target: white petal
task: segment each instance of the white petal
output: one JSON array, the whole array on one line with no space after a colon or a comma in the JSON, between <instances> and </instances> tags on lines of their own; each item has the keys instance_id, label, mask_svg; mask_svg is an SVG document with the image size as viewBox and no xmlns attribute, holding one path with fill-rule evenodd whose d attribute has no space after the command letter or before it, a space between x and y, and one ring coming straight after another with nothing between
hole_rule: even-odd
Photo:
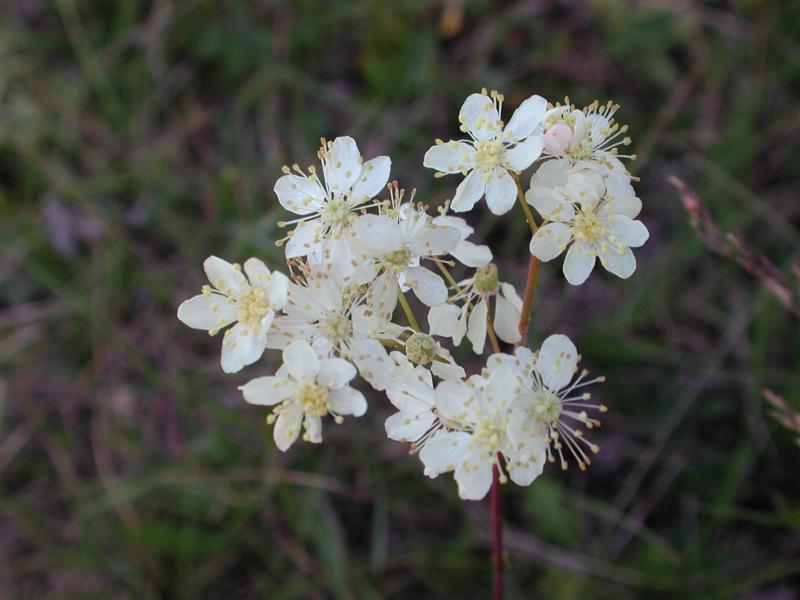
<instances>
[{"instance_id":1,"label":"white petal","mask_svg":"<svg viewBox=\"0 0 800 600\"><path fill-rule=\"evenodd\" d=\"M248 287L247 281L243 274L230 263L215 256L210 256L204 262L204 269L209 281L213 287L219 290L225 294L234 297L238 297L244 289Z\"/></svg>"},{"instance_id":2,"label":"white petal","mask_svg":"<svg viewBox=\"0 0 800 600\"><path fill-rule=\"evenodd\" d=\"M567 336L560 334L553 334L544 340L535 363L535 368L539 372L546 387L556 393L568 384L577 370L578 356L577 349L573 343Z\"/></svg>"},{"instance_id":3,"label":"white petal","mask_svg":"<svg viewBox=\"0 0 800 600\"><path fill-rule=\"evenodd\" d=\"M575 216L575 211L572 203L564 199L561 193L549 188L535 187L528 190L525 196L527 203L534 207L543 218L552 221L563 222L572 220Z\"/></svg>"},{"instance_id":4,"label":"white petal","mask_svg":"<svg viewBox=\"0 0 800 600\"><path fill-rule=\"evenodd\" d=\"M325 191L316 179L291 174L287 174L279 178L276 182L274 189L280 203L285 209L296 214L306 215L317 211L326 195Z\"/></svg>"},{"instance_id":5,"label":"white petal","mask_svg":"<svg viewBox=\"0 0 800 600\"><path fill-rule=\"evenodd\" d=\"M494 138L500 130L500 117L495 106L494 102L489 96L475 93L467 97L459 113L459 122L466 127L469 133L477 140L486 140Z\"/></svg>"},{"instance_id":6,"label":"white petal","mask_svg":"<svg viewBox=\"0 0 800 600\"><path fill-rule=\"evenodd\" d=\"M643 223L638 220L633 220L623 214L609 215L608 220L611 230L615 237L614 241L629 247L639 247L643 245L649 237L649 232Z\"/></svg>"},{"instance_id":7,"label":"white petal","mask_svg":"<svg viewBox=\"0 0 800 600\"><path fill-rule=\"evenodd\" d=\"M292 402L283 410L282 410L277 418L274 428L273 435L276 445L280 450L285 452L292 445L299 435L303 418L303 412L296 402Z\"/></svg>"},{"instance_id":8,"label":"white petal","mask_svg":"<svg viewBox=\"0 0 800 600\"><path fill-rule=\"evenodd\" d=\"M456 248L450 251L450 254L460 262L466 266L475 268L484 266L491 262L493 256L491 251L487 245L477 245L467 241L461 241Z\"/></svg>"},{"instance_id":9,"label":"white petal","mask_svg":"<svg viewBox=\"0 0 800 600\"><path fill-rule=\"evenodd\" d=\"M387 436L391 439L402 442L412 442L420 438L425 432L429 430L434 423L436 418L432 413L428 412L421 415L415 415L402 412L399 412L389 416L385 422L385 428Z\"/></svg>"},{"instance_id":10,"label":"white petal","mask_svg":"<svg viewBox=\"0 0 800 600\"><path fill-rule=\"evenodd\" d=\"M470 313L468 319L467 337L472 344L473 350L476 354L482 354L485 342L487 327L486 319L488 310L485 300L481 299L474 307Z\"/></svg>"},{"instance_id":11,"label":"white petal","mask_svg":"<svg viewBox=\"0 0 800 600\"><path fill-rule=\"evenodd\" d=\"M391 272L386 272L373 281L368 294L368 305L378 318L384 321L390 320L397 303L397 285L396 276Z\"/></svg>"},{"instance_id":12,"label":"white petal","mask_svg":"<svg viewBox=\"0 0 800 600\"><path fill-rule=\"evenodd\" d=\"M459 230L455 228L446 226L426 225L421 228L413 235L409 241L409 245L410 249L414 255L419 257L428 256L437 256L448 253L455 248L461 242L461 234Z\"/></svg>"},{"instance_id":13,"label":"white petal","mask_svg":"<svg viewBox=\"0 0 800 600\"><path fill-rule=\"evenodd\" d=\"M456 212L463 212L471 210L475 204L483 195L486 189L486 183L483 177L482 170L477 169L471 171L466 177L458 186L455 194L451 203L451 209Z\"/></svg>"},{"instance_id":14,"label":"white petal","mask_svg":"<svg viewBox=\"0 0 800 600\"><path fill-rule=\"evenodd\" d=\"M444 303L447 299L447 289L443 280L440 276L424 267L407 267L403 272L406 278L407 285L412 289L419 300L429 307L436 306Z\"/></svg>"},{"instance_id":15,"label":"white petal","mask_svg":"<svg viewBox=\"0 0 800 600\"><path fill-rule=\"evenodd\" d=\"M473 146L463 142L450 141L443 144L438 144L431 147L426 153L423 160L423 166L434 169L443 173L453 173L464 172L470 169L474 162L475 150Z\"/></svg>"},{"instance_id":16,"label":"white petal","mask_svg":"<svg viewBox=\"0 0 800 600\"><path fill-rule=\"evenodd\" d=\"M353 222L352 228L355 236L359 242L375 255L388 253L401 249L403 242L402 231L400 225L392 219L384 215L367 214L357 217Z\"/></svg>"},{"instance_id":17,"label":"white petal","mask_svg":"<svg viewBox=\"0 0 800 600\"><path fill-rule=\"evenodd\" d=\"M504 297L508 300L517 312L521 312L523 305L523 299L517 294L516 290L512 284L505 282L500 282L500 288Z\"/></svg>"},{"instance_id":18,"label":"white petal","mask_svg":"<svg viewBox=\"0 0 800 600\"><path fill-rule=\"evenodd\" d=\"M615 172L611 172L606 179L606 191L608 198L606 209L610 214L624 214L633 219L639 214L642 205L641 200L637 198L628 175Z\"/></svg>"},{"instance_id":19,"label":"white petal","mask_svg":"<svg viewBox=\"0 0 800 600\"><path fill-rule=\"evenodd\" d=\"M179 320L190 327L204 330L221 329L237 319L237 307L225 297L219 294L200 295L193 297L185 301L179 306L177 314Z\"/></svg>"},{"instance_id":20,"label":"white petal","mask_svg":"<svg viewBox=\"0 0 800 600\"><path fill-rule=\"evenodd\" d=\"M594 254L589 253L578 244L573 244L567 252L563 267L563 272L568 282L572 285L579 285L586 281L594 266L595 262L595 258Z\"/></svg>"},{"instance_id":21,"label":"white petal","mask_svg":"<svg viewBox=\"0 0 800 600\"><path fill-rule=\"evenodd\" d=\"M475 405L472 389L462 381L456 380L447 380L439 383L435 391L436 408L439 414L445 418L451 420L464 424L470 424L473 418Z\"/></svg>"},{"instance_id":22,"label":"white petal","mask_svg":"<svg viewBox=\"0 0 800 600\"><path fill-rule=\"evenodd\" d=\"M348 192L359 177L361 170L361 156L354 139L348 136L335 138L326 154L326 160L324 164L324 170L325 182L331 193L342 195Z\"/></svg>"},{"instance_id":23,"label":"white petal","mask_svg":"<svg viewBox=\"0 0 800 600\"><path fill-rule=\"evenodd\" d=\"M320 243L322 227L318 221L307 222L299 222L286 243L285 253L286 259L305 256L314 251L315 247Z\"/></svg>"},{"instance_id":24,"label":"white petal","mask_svg":"<svg viewBox=\"0 0 800 600\"><path fill-rule=\"evenodd\" d=\"M352 204L361 204L374 197L385 187L390 175L391 161L388 156L379 156L363 164L361 170L359 177L352 190L351 197Z\"/></svg>"},{"instance_id":25,"label":"white petal","mask_svg":"<svg viewBox=\"0 0 800 600\"><path fill-rule=\"evenodd\" d=\"M434 388L425 381L420 381L412 371L412 374L397 381L396 379L386 390L387 396L392 404L399 410L406 413L415 414L423 413L432 409L435 403L435 395Z\"/></svg>"},{"instance_id":26,"label":"white petal","mask_svg":"<svg viewBox=\"0 0 800 600\"><path fill-rule=\"evenodd\" d=\"M428 316L429 331L431 335L435 335L447 337L454 337L460 329L460 323L461 309L453 304L441 304L430 309Z\"/></svg>"},{"instance_id":27,"label":"white petal","mask_svg":"<svg viewBox=\"0 0 800 600\"><path fill-rule=\"evenodd\" d=\"M516 109L507 125L504 129L504 137L508 139L521 140L529 137L537 128L541 123L544 116L547 110L547 102L542 96L534 95L527 99Z\"/></svg>"},{"instance_id":28,"label":"white petal","mask_svg":"<svg viewBox=\"0 0 800 600\"><path fill-rule=\"evenodd\" d=\"M520 312L513 306L511 302L501 295L496 295L495 300L496 306L495 311L494 324L495 332L499 338L508 343L515 343L521 339L519 328Z\"/></svg>"},{"instance_id":29,"label":"white petal","mask_svg":"<svg viewBox=\"0 0 800 600\"><path fill-rule=\"evenodd\" d=\"M429 477L434 478L440 474L454 470L463 459L467 452L471 436L464 432L450 432L440 431L425 444L420 452L420 459L425 467L424 474Z\"/></svg>"},{"instance_id":30,"label":"white petal","mask_svg":"<svg viewBox=\"0 0 800 600\"><path fill-rule=\"evenodd\" d=\"M529 246L530 253L545 262L553 259L562 253L572 237L570 227L562 223L549 223L539 228L533 236Z\"/></svg>"},{"instance_id":31,"label":"white petal","mask_svg":"<svg viewBox=\"0 0 800 600\"><path fill-rule=\"evenodd\" d=\"M232 328L227 330L223 338L221 358L221 365L224 372L229 373L237 372L244 367L257 361L263 353L266 346L266 334L275 314L271 310L262 321L262 326L254 330L249 329L239 322Z\"/></svg>"},{"instance_id":32,"label":"white petal","mask_svg":"<svg viewBox=\"0 0 800 600\"><path fill-rule=\"evenodd\" d=\"M275 376L266 376L254 379L239 387L243 394L245 400L251 404L264 405L274 405L279 403L292 396L297 388L297 384L288 378Z\"/></svg>"},{"instance_id":33,"label":"white petal","mask_svg":"<svg viewBox=\"0 0 800 600\"><path fill-rule=\"evenodd\" d=\"M540 157L543 149L543 138L538 135L533 135L523 141L505 152L505 158L509 166L515 171L519 173L528 168L534 161Z\"/></svg>"},{"instance_id":34,"label":"white petal","mask_svg":"<svg viewBox=\"0 0 800 600\"><path fill-rule=\"evenodd\" d=\"M367 411L367 403L363 394L359 391L347 386L340 389L330 391L330 405L333 412L343 415L352 415L356 417L362 416Z\"/></svg>"},{"instance_id":35,"label":"white petal","mask_svg":"<svg viewBox=\"0 0 800 600\"><path fill-rule=\"evenodd\" d=\"M506 457L506 463L510 478L518 485L524 486L528 486L542 473L546 458L546 446L548 441L545 435L542 433L537 437L535 442L532 440L521 450Z\"/></svg>"},{"instance_id":36,"label":"white petal","mask_svg":"<svg viewBox=\"0 0 800 600\"><path fill-rule=\"evenodd\" d=\"M495 368L486 384L486 388L483 396L481 400L482 407L486 410L495 410L502 407L505 408L511 405L520 387L520 383L512 368L505 365L501 365Z\"/></svg>"},{"instance_id":37,"label":"white petal","mask_svg":"<svg viewBox=\"0 0 800 600\"><path fill-rule=\"evenodd\" d=\"M320 416L305 416L304 426L307 439L310 443L318 444L322 442L322 437L321 433L322 423Z\"/></svg>"},{"instance_id":38,"label":"white petal","mask_svg":"<svg viewBox=\"0 0 800 600\"><path fill-rule=\"evenodd\" d=\"M474 228L469 225L464 218L449 215L441 215L433 218L432 222L436 225L457 228L461 235L461 239L464 240L474 232Z\"/></svg>"},{"instance_id":39,"label":"white petal","mask_svg":"<svg viewBox=\"0 0 800 600\"><path fill-rule=\"evenodd\" d=\"M626 279L632 275L636 268L636 260L630 248L624 247L611 247L607 250L599 255L600 260L605 269L621 278Z\"/></svg>"},{"instance_id":40,"label":"white petal","mask_svg":"<svg viewBox=\"0 0 800 600\"><path fill-rule=\"evenodd\" d=\"M568 173L570 169L570 163L568 159L556 159L554 160L548 160L542 163L533 175L531 179L531 188L550 188L562 186L566 183Z\"/></svg>"},{"instance_id":41,"label":"white petal","mask_svg":"<svg viewBox=\"0 0 800 600\"><path fill-rule=\"evenodd\" d=\"M390 382L392 363L385 349L376 339L356 339L350 341L351 356L361 375L372 387L379 391L384 390Z\"/></svg>"},{"instance_id":42,"label":"white petal","mask_svg":"<svg viewBox=\"0 0 800 600\"><path fill-rule=\"evenodd\" d=\"M343 387L356 376L357 371L354 365L348 361L340 358L320 359L320 366L317 378L319 384L326 387L336 389Z\"/></svg>"},{"instance_id":43,"label":"white petal","mask_svg":"<svg viewBox=\"0 0 800 600\"><path fill-rule=\"evenodd\" d=\"M454 476L458 486L460 498L466 500L479 500L485 497L491 487L492 481L492 464L489 457L480 452L474 451L467 455L456 467Z\"/></svg>"},{"instance_id":44,"label":"white petal","mask_svg":"<svg viewBox=\"0 0 800 600\"><path fill-rule=\"evenodd\" d=\"M487 204L491 212L497 215L501 215L509 211L513 206L517 197L517 187L515 181L507 171L501 167L495 167L492 171L491 178L488 183L486 189L486 196Z\"/></svg>"},{"instance_id":45,"label":"white petal","mask_svg":"<svg viewBox=\"0 0 800 600\"><path fill-rule=\"evenodd\" d=\"M282 309L288 301L288 288L290 281L287 276L282 273L276 271L272 273L272 280L266 287L268 301L273 309Z\"/></svg>"},{"instance_id":46,"label":"white petal","mask_svg":"<svg viewBox=\"0 0 800 600\"><path fill-rule=\"evenodd\" d=\"M466 376L465 370L460 366L450 357L445 363L439 360L432 361L431 366L431 372L439 378L446 381L461 380Z\"/></svg>"},{"instance_id":47,"label":"white petal","mask_svg":"<svg viewBox=\"0 0 800 600\"><path fill-rule=\"evenodd\" d=\"M288 345L283 352L283 358L284 364L292 378L296 380L310 379L315 377L320 372L320 360L311 346L306 342L302 340L298 340Z\"/></svg>"}]
</instances>

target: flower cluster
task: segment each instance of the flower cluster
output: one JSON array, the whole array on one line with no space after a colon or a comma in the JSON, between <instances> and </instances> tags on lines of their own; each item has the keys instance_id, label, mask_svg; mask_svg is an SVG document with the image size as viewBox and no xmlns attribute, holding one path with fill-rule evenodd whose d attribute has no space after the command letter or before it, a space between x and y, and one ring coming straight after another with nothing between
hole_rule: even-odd
<instances>
[{"instance_id":1,"label":"flower cluster","mask_svg":"<svg viewBox=\"0 0 800 600\"><path fill-rule=\"evenodd\" d=\"M239 387L246 402L272 407L268 416L277 448L285 452L298 440L321 444L324 420L342 424L345 416L360 417L367 411L367 400L352 384L357 375L386 396L396 410L386 421L384 430L390 439L408 443L430 478L452 470L462 499L482 499L495 478L529 486L549 460L566 468L570 457L584 470L598 449L583 433L600 425L587 385L604 380L578 368L580 357L573 343L564 335L550 335L535 352L525 346L529 292L523 301L512 283L501 277L489 247L472 242L473 228L458 214L471 210L483 196L491 213L504 214L520 201L531 226L530 261L550 261L566 250L563 271L569 284L584 283L598 258L607 270L624 279L637 267L631 249L644 244L649 232L636 218L642 206L618 148L630 142L614 119L617 105L594 103L582 110L533 96L521 103L507 123L502 120L503 94L484 91L468 96L459 114L460 128L469 138L436 143L424 156L424 165L437 171L436 175L462 174L454 196L435 211L390 179L391 161L386 155L364 161L352 137L323 140L318 156L321 167L286 167L273 188L281 205L297 217L277 223L288 232L277 244L285 248L288 276L251 257L243 266L212 256L203 264L210 284L178 308L178 319L213 336L225 328L220 361L225 372L233 373L259 360L267 349L282 351L282 364L274 374L254 379ZM488 339L494 350L478 374L468 375L444 343L459 347L466 337L474 354L483 355ZM427 311L427 330L422 329L407 300L412 294ZM534 164L529 189L522 189L521 174ZM500 342L515 346L509 354L500 352ZM538 225L527 205L533 206L541 217ZM456 267L465 275L459 280L450 273ZM398 304L405 317L397 323Z\"/></svg>"}]
</instances>

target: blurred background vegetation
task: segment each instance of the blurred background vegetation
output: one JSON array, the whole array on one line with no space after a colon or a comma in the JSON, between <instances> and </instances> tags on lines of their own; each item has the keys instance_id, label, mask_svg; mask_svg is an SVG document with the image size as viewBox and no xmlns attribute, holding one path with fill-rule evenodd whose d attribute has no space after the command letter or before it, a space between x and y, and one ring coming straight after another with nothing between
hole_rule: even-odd
<instances>
[{"instance_id":1,"label":"blurred background vegetation","mask_svg":"<svg viewBox=\"0 0 800 600\"><path fill-rule=\"evenodd\" d=\"M800 274L800 2L583 2L576 0L529 2L340 2L7 0L0 5L0 586L1 598L485 598L491 578L486 503L459 502L452 478L424 479L419 462L382 433L389 403L373 393L367 417L327 429L325 446L298 445L285 455L275 449L261 409L244 404L235 386L275 368L276 355L232 377L218 368L219 340L185 328L175 318L176 306L204 283L201 262L209 253L240 261L253 254L282 265L275 223L283 214L271 189L285 162L313 163L319 136L354 135L364 155L391 154L394 178L434 205L451 196L456 183L421 169L422 155L435 138L457 135L456 115L465 95L484 86L505 91L509 111L532 92L581 104L613 97L630 127L650 241L640 252L636 276L625 283L598 272L580 289L565 285L556 262L543 266L533 320L533 342L556 330L573 336L591 370L608 376L598 395L610 408L605 426L594 435L603 450L587 473L550 468L530 489L505 486L509 598L797 598L800 585L800 453L794 433L771 418L763 387L784 398L788 413L800 407L800 329L790 310ZM718 225L776 266L769 277L717 254L695 235L670 175L689 185ZM516 211L501 220L479 211L471 215L479 238L493 244L505 277L521 287L526 267L528 228ZM478 358L461 353L469 368L479 368Z\"/></svg>"}]
</instances>

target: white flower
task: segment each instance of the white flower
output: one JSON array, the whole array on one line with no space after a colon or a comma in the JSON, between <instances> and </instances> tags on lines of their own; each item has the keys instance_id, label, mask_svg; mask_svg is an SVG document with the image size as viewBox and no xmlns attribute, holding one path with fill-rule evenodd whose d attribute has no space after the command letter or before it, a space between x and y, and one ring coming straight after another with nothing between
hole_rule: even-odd
<instances>
[{"instance_id":1,"label":"white flower","mask_svg":"<svg viewBox=\"0 0 800 600\"><path fill-rule=\"evenodd\" d=\"M626 136L621 138L628 130L627 125L621 126L615 122L614 115L620 106L610 101L602 106L597 100L582 110L577 109L573 106L558 105L547 111L543 119L544 137L544 153L550 156L567 159L574 164L581 161L593 161L610 171L615 171L630 177L619 158L635 158L630 155L618 155L618 147L630 145L631 139Z\"/></svg>"},{"instance_id":2,"label":"white flower","mask_svg":"<svg viewBox=\"0 0 800 600\"><path fill-rule=\"evenodd\" d=\"M629 181L625 176L612 172L605 176L596 170L570 166L569 161L562 159L545 162L532 177L530 190L526 194L526 200L549 222L538 229L530 241L530 253L543 261L552 260L568 248L562 271L570 285L580 285L588 278L598 258L605 269L622 278L629 278L636 269L636 260L630 248L643 246L650 234L641 221L634 220L641 210L641 201L637 198Z\"/></svg>"},{"instance_id":3,"label":"white flower","mask_svg":"<svg viewBox=\"0 0 800 600\"><path fill-rule=\"evenodd\" d=\"M518 325L523 302L512 285L498 280L497 269L494 263L490 263L485 266L477 269L474 276L459 283L457 294L451 298L451 302L464 301L463 305L459 307L450 303L431 308L428 314L428 320L431 334L452 338L454 345L459 346L465 335L469 339L476 354L481 354L484 348L487 332L487 318L490 298L494 297L495 308L493 326L498 337L507 343L517 343L521 338Z\"/></svg>"},{"instance_id":4,"label":"white flower","mask_svg":"<svg viewBox=\"0 0 800 600\"><path fill-rule=\"evenodd\" d=\"M298 437L302 425L305 430L303 440L313 443L321 443L321 417L331 414L337 423L342 423L342 415L362 416L366 412L367 404L363 394L347 385L357 373L355 367L346 360L338 358L319 358L310 345L303 341L298 340L287 346L283 353L283 363L276 375L257 378L240 387L246 401L259 405L276 406L268 418L268 423L275 423L273 435L276 445L282 451L286 451Z\"/></svg>"},{"instance_id":5,"label":"white flower","mask_svg":"<svg viewBox=\"0 0 800 600\"><path fill-rule=\"evenodd\" d=\"M323 169L324 183L318 178L315 167L309 167L307 175L296 164L293 168L296 174L284 166L284 175L277 180L274 190L282 207L303 217L278 225L297 224L286 243L286 257L291 258L308 255L318 249L322 240L339 238L348 230L357 211L364 209L366 204L382 190L388 181L391 163L388 156L380 156L362 164L362 158L355 141L349 137L338 137L332 142L323 141L323 145L318 154Z\"/></svg>"},{"instance_id":6,"label":"white flower","mask_svg":"<svg viewBox=\"0 0 800 600\"><path fill-rule=\"evenodd\" d=\"M461 499L478 500L483 498L491 487L493 466L498 465L502 472L499 456L503 457L510 478L519 485L528 485L541 473L545 458L546 438L529 436L523 443L513 443L508 433L515 400L520 384L518 378L509 367L499 367L492 372L487 380L480 376L473 376L466 382L444 381L437 386L435 393L435 412L448 429L441 429L428 439L419 455L425 467L425 474L432 477L454 469ZM501 475L502 483L507 479Z\"/></svg>"},{"instance_id":7,"label":"white flower","mask_svg":"<svg viewBox=\"0 0 800 600\"><path fill-rule=\"evenodd\" d=\"M266 346L268 333L276 312L282 309L287 300L288 277L279 272L270 272L263 262L255 258L248 259L244 264L245 277L239 265L229 263L215 256L205 259L204 268L211 285L203 286L202 293L183 302L178 309L177 317L184 323L193 328L207 330L211 336L232 323L237 323L225 332L222 345L221 364L224 371L229 373L236 372L260 358Z\"/></svg>"},{"instance_id":8,"label":"white flower","mask_svg":"<svg viewBox=\"0 0 800 600\"><path fill-rule=\"evenodd\" d=\"M515 406L509 419L509 436L514 444L530 445L543 436L548 440L547 457L550 462L555 462L554 454L558 454L562 470L567 468L564 451L572 454L581 470L591 463L589 453L598 453L598 447L586 440L578 426L582 424L588 429L599 426L601 422L588 416L586 409L595 409L606 413L606 406L589 404L591 394L576 391L593 383L605 381L604 376L586 381L588 371L584 370L575 378L580 357L575 346L567 336L555 333L546 339L537 354L526 348L518 348L513 356L505 354L495 354L488 358L487 365L490 372L499 369L513 369L522 383Z\"/></svg>"},{"instance_id":9,"label":"white flower","mask_svg":"<svg viewBox=\"0 0 800 600\"><path fill-rule=\"evenodd\" d=\"M357 217L352 225L355 238L373 260L375 269L397 281L404 290L410 288L421 301L430 307L444 303L447 298L446 285L439 275L420 265L420 259L436 257L447 254L458 246L461 241L461 232L453 227L436 225L421 207L416 206L411 202L401 205L402 192L396 190L392 197L395 204L383 214L368 214Z\"/></svg>"},{"instance_id":10,"label":"white flower","mask_svg":"<svg viewBox=\"0 0 800 600\"><path fill-rule=\"evenodd\" d=\"M336 276L335 269L330 270L317 266L307 266L301 283L290 283L288 293L288 300L284 308L285 315L275 319L268 343L270 348L283 348L298 339L307 341L324 356L342 356L355 363L363 377L376 389L384 389L392 366L385 349L379 339L393 336L384 334L396 302L396 282L377 280L369 287L343 281Z\"/></svg>"},{"instance_id":11,"label":"white flower","mask_svg":"<svg viewBox=\"0 0 800 600\"><path fill-rule=\"evenodd\" d=\"M489 247L485 245L476 245L466 239L475 231L463 218L447 215L434 217L433 221L434 225L452 227L458 229L461 235L461 240L455 248L450 251L450 255L466 266L475 268L484 266L491 262L493 256Z\"/></svg>"},{"instance_id":12,"label":"white flower","mask_svg":"<svg viewBox=\"0 0 800 600\"><path fill-rule=\"evenodd\" d=\"M504 96L493 91L487 96L485 88L481 94L472 94L466 99L459 114L460 128L471 136L469 140L452 140L445 143L440 140L426 152L423 165L438 171L440 175L461 173L467 177L460 183L450 206L456 212L469 211L485 193L488 208L495 214L503 214L511 210L517 195L517 186L511 174L517 174L532 164L541 154L543 147L540 124L546 112L547 102L540 96L533 96L524 101L517 109L508 124L504 126L500 113Z\"/></svg>"}]
</instances>

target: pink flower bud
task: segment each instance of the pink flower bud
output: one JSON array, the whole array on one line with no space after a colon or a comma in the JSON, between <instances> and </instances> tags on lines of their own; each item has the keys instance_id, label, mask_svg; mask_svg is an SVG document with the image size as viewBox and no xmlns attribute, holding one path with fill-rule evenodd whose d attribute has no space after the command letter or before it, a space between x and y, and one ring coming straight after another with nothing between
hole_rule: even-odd
<instances>
[{"instance_id":1,"label":"pink flower bud","mask_svg":"<svg viewBox=\"0 0 800 600\"><path fill-rule=\"evenodd\" d=\"M544 135L544 149L548 154L555 155L560 155L564 153L569 146L573 133L572 129L564 121L559 121L549 128Z\"/></svg>"}]
</instances>

